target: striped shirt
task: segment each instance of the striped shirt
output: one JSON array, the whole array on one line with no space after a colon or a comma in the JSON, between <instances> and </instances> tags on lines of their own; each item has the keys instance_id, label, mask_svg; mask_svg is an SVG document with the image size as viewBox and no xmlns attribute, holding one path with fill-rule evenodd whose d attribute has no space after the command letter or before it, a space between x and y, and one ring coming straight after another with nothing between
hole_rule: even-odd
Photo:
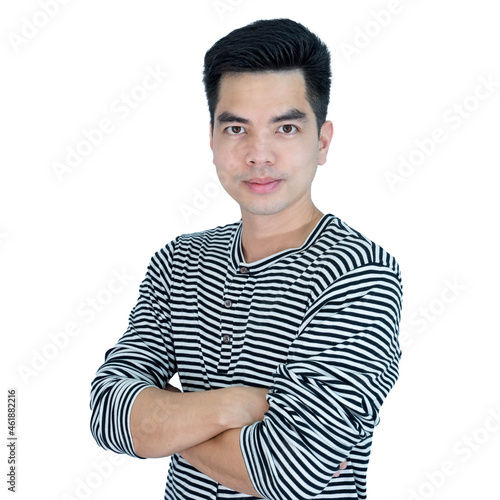
<instances>
[{"instance_id":1,"label":"striped shirt","mask_svg":"<svg viewBox=\"0 0 500 500\"><path fill-rule=\"evenodd\" d=\"M288 249L251 263L245 262L241 247L241 222L178 237L152 256L136 305L130 314L128 330L108 353L91 386L91 430L98 444L106 449L135 456L129 422L132 404L140 391L149 386L164 388L177 372L184 392L203 391L235 385L269 387L268 402L270 407L263 420L242 428L239 445L253 486L266 499L280 500L297 499L365 499L367 470L374 428L379 422L379 408L398 377L398 364L401 354L398 341L402 288L398 263L387 252L332 214L325 214L300 248ZM213 481L176 454L171 459L164 499L255 498L229 489ZM332 477L346 457L349 465L338 477Z\"/></svg>"}]
</instances>

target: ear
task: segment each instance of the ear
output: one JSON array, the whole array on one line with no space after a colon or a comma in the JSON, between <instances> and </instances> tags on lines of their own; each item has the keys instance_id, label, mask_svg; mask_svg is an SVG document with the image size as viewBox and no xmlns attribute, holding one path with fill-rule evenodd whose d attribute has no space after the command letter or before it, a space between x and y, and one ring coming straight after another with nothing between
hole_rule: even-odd
<instances>
[{"instance_id":1,"label":"ear","mask_svg":"<svg viewBox=\"0 0 500 500\"><path fill-rule=\"evenodd\" d=\"M210 144L210 148L213 152L213 130L212 125L213 124L209 123L209 132Z\"/></svg>"},{"instance_id":2,"label":"ear","mask_svg":"<svg viewBox=\"0 0 500 500\"><path fill-rule=\"evenodd\" d=\"M320 132L319 142L318 161L318 165L322 165L326 163L329 147L332 140L333 134L333 125L331 121L325 121L322 126Z\"/></svg>"}]
</instances>

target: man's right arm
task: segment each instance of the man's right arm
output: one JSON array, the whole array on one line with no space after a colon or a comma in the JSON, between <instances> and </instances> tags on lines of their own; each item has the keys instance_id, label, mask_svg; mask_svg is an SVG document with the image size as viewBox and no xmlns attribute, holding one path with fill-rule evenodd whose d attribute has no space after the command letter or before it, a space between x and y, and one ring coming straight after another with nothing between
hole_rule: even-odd
<instances>
[{"instance_id":1,"label":"man's right arm","mask_svg":"<svg viewBox=\"0 0 500 500\"><path fill-rule=\"evenodd\" d=\"M164 457L203 442L229 429L242 427L262 419L268 408L266 397L268 389L235 386L221 389L180 393L171 391L168 383L173 375L173 367L166 356L162 365L155 362L158 352L133 330L129 330L112 350L108 352L105 363L100 367L92 384L91 399L91 429L96 442L105 449L143 458Z\"/></svg>"},{"instance_id":2,"label":"man's right arm","mask_svg":"<svg viewBox=\"0 0 500 500\"><path fill-rule=\"evenodd\" d=\"M140 392L133 403L130 419L130 430L136 455L145 458L155 458L164 457L204 442L229 429L240 428L263 418L268 406L266 399L267 389L261 388L235 387L199 392L183 393L149 387Z\"/></svg>"},{"instance_id":3,"label":"man's right arm","mask_svg":"<svg viewBox=\"0 0 500 500\"><path fill-rule=\"evenodd\" d=\"M174 241L152 258L146 276L141 285L139 298L130 315L128 329L116 345L106 353L104 364L100 367L92 384L91 395L91 431L97 443L105 449L140 457L155 457L166 456L209 439L226 430L242 427L262 418L267 408L266 395L267 389L236 387L201 392L175 393L169 390L169 382L177 370L171 335L170 314L170 291Z\"/></svg>"}]
</instances>

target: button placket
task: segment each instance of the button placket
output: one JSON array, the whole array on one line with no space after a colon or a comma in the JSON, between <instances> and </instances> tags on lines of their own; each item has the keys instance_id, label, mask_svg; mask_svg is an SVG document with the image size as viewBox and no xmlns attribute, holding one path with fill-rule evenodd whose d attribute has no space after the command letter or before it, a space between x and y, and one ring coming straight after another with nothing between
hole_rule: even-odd
<instances>
[{"instance_id":1,"label":"button placket","mask_svg":"<svg viewBox=\"0 0 500 500\"><path fill-rule=\"evenodd\" d=\"M232 335L224 332L221 336L221 345L220 356L218 365L217 372L221 374L227 374L230 365L232 350Z\"/></svg>"},{"instance_id":2,"label":"button placket","mask_svg":"<svg viewBox=\"0 0 500 500\"><path fill-rule=\"evenodd\" d=\"M217 372L220 374L227 374L228 371L231 364L231 360L233 343L233 326L235 310L233 306L234 302L233 295L231 289L234 285L234 281L227 285L225 291L221 306L221 318L220 325L221 329L220 340L220 354L217 367Z\"/></svg>"},{"instance_id":3,"label":"button placket","mask_svg":"<svg viewBox=\"0 0 500 500\"><path fill-rule=\"evenodd\" d=\"M238 323L237 314L242 312L236 309L238 298L246 286L248 278L250 274L250 270L244 263L240 263L239 267L236 269L236 273L233 272L231 277L227 280L224 289L224 294L222 300L220 316L220 324L221 328L220 332L220 356L218 361L217 370L218 374L227 374L231 366L232 359L235 355L235 346L239 345L238 338L235 338L235 327Z\"/></svg>"}]
</instances>

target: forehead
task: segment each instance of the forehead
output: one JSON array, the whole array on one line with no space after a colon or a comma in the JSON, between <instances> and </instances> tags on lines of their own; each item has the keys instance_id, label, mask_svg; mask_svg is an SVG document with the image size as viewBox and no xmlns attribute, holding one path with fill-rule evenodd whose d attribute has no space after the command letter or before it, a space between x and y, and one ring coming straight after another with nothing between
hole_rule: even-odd
<instances>
[{"instance_id":1,"label":"forehead","mask_svg":"<svg viewBox=\"0 0 500 500\"><path fill-rule=\"evenodd\" d=\"M306 98L306 87L304 77L301 70L288 70L286 71L278 71L231 73L224 75L221 80L217 112L228 111L250 112L260 110L268 110L270 114L283 109L296 108L308 113L313 113Z\"/></svg>"}]
</instances>

